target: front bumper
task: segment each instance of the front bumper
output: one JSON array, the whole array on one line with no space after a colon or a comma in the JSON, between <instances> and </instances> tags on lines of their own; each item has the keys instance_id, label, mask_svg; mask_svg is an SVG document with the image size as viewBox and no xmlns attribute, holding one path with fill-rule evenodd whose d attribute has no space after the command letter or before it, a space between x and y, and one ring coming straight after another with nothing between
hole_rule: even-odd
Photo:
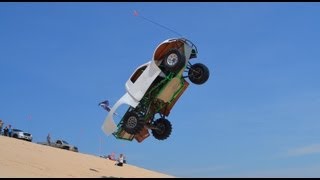
<instances>
[{"instance_id":1,"label":"front bumper","mask_svg":"<svg viewBox=\"0 0 320 180\"><path fill-rule=\"evenodd\" d=\"M18 136L19 139L28 140L28 141L32 141L32 137L28 136Z\"/></svg>"}]
</instances>

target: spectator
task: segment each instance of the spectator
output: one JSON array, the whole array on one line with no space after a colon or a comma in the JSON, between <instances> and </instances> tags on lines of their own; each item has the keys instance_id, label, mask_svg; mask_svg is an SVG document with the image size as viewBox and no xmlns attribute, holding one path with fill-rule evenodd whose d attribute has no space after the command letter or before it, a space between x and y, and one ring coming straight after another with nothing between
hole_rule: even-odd
<instances>
[{"instance_id":1,"label":"spectator","mask_svg":"<svg viewBox=\"0 0 320 180\"><path fill-rule=\"evenodd\" d=\"M8 132L8 136L11 137L12 137L12 129L10 123L9 125Z\"/></svg>"},{"instance_id":2,"label":"spectator","mask_svg":"<svg viewBox=\"0 0 320 180\"><path fill-rule=\"evenodd\" d=\"M123 154L120 154L120 157L118 159L116 164L115 165L119 166L123 166L123 161L124 159Z\"/></svg>"},{"instance_id":3,"label":"spectator","mask_svg":"<svg viewBox=\"0 0 320 180\"><path fill-rule=\"evenodd\" d=\"M108 157L108 159L115 161L116 160L115 157L115 153L113 152L112 151L111 155L106 156Z\"/></svg>"},{"instance_id":4,"label":"spectator","mask_svg":"<svg viewBox=\"0 0 320 180\"><path fill-rule=\"evenodd\" d=\"M48 145L51 145L51 137L49 132L47 136L47 141Z\"/></svg>"},{"instance_id":5,"label":"spectator","mask_svg":"<svg viewBox=\"0 0 320 180\"><path fill-rule=\"evenodd\" d=\"M8 127L7 125L4 129L4 136L8 136Z\"/></svg>"},{"instance_id":6,"label":"spectator","mask_svg":"<svg viewBox=\"0 0 320 180\"><path fill-rule=\"evenodd\" d=\"M2 133L3 121L0 119L0 136Z\"/></svg>"},{"instance_id":7,"label":"spectator","mask_svg":"<svg viewBox=\"0 0 320 180\"><path fill-rule=\"evenodd\" d=\"M127 163L126 158L125 154L124 156L123 154L123 163L126 164Z\"/></svg>"}]
</instances>

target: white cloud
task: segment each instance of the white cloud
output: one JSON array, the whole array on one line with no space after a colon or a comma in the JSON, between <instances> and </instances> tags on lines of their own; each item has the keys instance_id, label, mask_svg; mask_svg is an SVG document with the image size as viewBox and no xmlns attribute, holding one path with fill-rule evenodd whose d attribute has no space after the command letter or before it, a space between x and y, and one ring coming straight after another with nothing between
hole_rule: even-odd
<instances>
[{"instance_id":1,"label":"white cloud","mask_svg":"<svg viewBox=\"0 0 320 180\"><path fill-rule=\"evenodd\" d=\"M320 153L320 144L313 144L308 146L292 149L291 148L288 152L288 155L291 156L300 156L304 155L313 154Z\"/></svg>"}]
</instances>

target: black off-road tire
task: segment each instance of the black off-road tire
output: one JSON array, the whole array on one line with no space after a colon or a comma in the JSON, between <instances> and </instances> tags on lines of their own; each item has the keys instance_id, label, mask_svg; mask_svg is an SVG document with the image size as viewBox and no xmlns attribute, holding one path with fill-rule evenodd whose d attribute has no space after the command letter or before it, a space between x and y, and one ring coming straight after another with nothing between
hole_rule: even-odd
<instances>
[{"instance_id":1,"label":"black off-road tire","mask_svg":"<svg viewBox=\"0 0 320 180\"><path fill-rule=\"evenodd\" d=\"M172 49L165 55L162 63L165 69L165 72L168 73L172 72L176 73L182 69L185 65L186 61L184 56L176 49Z\"/></svg>"},{"instance_id":2,"label":"black off-road tire","mask_svg":"<svg viewBox=\"0 0 320 180\"><path fill-rule=\"evenodd\" d=\"M134 135L139 133L143 128L144 127L144 123L135 112L130 112L126 113L123 119L123 124L122 126L125 131L130 134L134 134Z\"/></svg>"},{"instance_id":3,"label":"black off-road tire","mask_svg":"<svg viewBox=\"0 0 320 180\"><path fill-rule=\"evenodd\" d=\"M192 83L200 85L205 83L208 79L210 74L209 71L209 70L205 65L200 63L196 63L191 66L188 72L188 77L189 79Z\"/></svg>"},{"instance_id":4,"label":"black off-road tire","mask_svg":"<svg viewBox=\"0 0 320 180\"><path fill-rule=\"evenodd\" d=\"M170 135L172 131L172 126L169 120L168 120L164 118L161 118L157 119L154 123L154 125L158 128L156 129L152 129L152 134L156 139L161 140L167 139Z\"/></svg>"}]
</instances>

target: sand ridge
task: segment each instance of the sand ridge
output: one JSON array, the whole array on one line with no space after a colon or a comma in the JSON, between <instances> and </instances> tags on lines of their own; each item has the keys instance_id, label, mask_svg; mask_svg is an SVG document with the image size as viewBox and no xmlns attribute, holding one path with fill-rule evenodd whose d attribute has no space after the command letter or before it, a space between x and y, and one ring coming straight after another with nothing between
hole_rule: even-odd
<instances>
[{"instance_id":1,"label":"sand ridge","mask_svg":"<svg viewBox=\"0 0 320 180\"><path fill-rule=\"evenodd\" d=\"M134 178L174 178L174 176L169 175L141 168L126 163L123 167L116 166L114 161L106 159L93 155L74 152L57 148L47 146L21 140L4 136L0 136L0 177L6 177L11 178L15 177L20 178L76 178L91 178L89 177L98 178L111 177Z\"/></svg>"}]
</instances>

